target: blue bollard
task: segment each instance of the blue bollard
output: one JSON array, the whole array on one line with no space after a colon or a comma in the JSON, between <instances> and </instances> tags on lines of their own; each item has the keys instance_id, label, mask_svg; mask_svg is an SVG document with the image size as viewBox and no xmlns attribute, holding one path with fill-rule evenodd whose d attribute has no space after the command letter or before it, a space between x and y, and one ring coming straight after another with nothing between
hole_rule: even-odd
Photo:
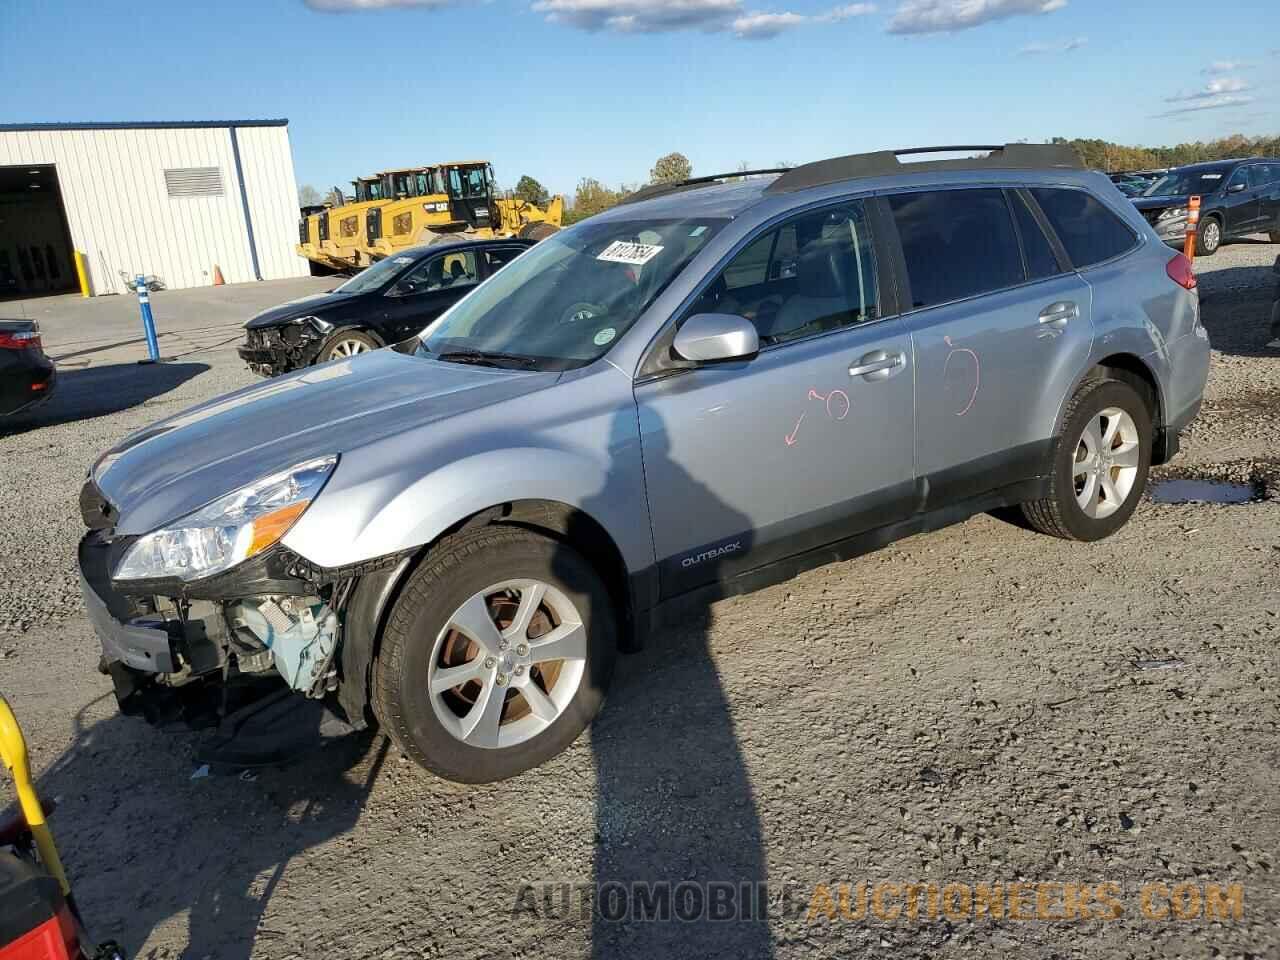
<instances>
[{"instance_id":1,"label":"blue bollard","mask_svg":"<svg viewBox=\"0 0 1280 960\"><path fill-rule=\"evenodd\" d=\"M143 275L136 275L136 288L149 356L149 360L144 362L158 362L160 358L154 320L150 304L148 289Z\"/></svg>"}]
</instances>

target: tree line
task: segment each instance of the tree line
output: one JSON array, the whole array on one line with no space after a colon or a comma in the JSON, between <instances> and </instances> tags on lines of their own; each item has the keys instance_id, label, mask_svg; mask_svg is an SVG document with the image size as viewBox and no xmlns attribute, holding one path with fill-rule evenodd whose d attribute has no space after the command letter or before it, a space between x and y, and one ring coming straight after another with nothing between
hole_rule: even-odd
<instances>
[{"instance_id":1,"label":"tree line","mask_svg":"<svg viewBox=\"0 0 1280 960\"><path fill-rule=\"evenodd\" d=\"M1106 172L1157 169L1201 162L1251 156L1280 156L1280 136L1264 137L1247 137L1240 133L1215 140L1183 143L1172 146L1149 147L1124 145L1098 139L1070 139L1055 137L1052 142L1071 146L1086 166Z\"/></svg>"}]
</instances>

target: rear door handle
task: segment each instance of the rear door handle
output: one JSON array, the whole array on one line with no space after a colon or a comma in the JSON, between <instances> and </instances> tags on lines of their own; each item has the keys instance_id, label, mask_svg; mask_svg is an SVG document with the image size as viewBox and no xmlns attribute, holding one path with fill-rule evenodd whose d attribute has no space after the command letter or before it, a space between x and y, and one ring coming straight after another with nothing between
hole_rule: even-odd
<instances>
[{"instance_id":1,"label":"rear door handle","mask_svg":"<svg viewBox=\"0 0 1280 960\"><path fill-rule=\"evenodd\" d=\"M851 377L863 377L869 380L881 380L886 379L905 366L906 359L903 353L888 353L882 350L877 350L862 356L855 364L850 366L848 372Z\"/></svg>"},{"instance_id":2,"label":"rear door handle","mask_svg":"<svg viewBox=\"0 0 1280 960\"><path fill-rule=\"evenodd\" d=\"M1063 301L1051 304L1042 310L1038 318L1039 324L1051 325L1058 328L1065 326L1069 321L1079 317L1079 307L1073 302Z\"/></svg>"}]
</instances>

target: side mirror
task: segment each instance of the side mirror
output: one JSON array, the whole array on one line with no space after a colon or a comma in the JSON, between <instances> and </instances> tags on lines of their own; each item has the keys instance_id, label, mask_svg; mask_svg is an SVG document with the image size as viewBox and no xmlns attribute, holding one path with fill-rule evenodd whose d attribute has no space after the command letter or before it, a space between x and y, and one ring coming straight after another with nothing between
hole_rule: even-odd
<instances>
[{"instance_id":1,"label":"side mirror","mask_svg":"<svg viewBox=\"0 0 1280 960\"><path fill-rule=\"evenodd\" d=\"M705 363L753 357L759 350L759 335L751 321L738 315L718 313L702 313L688 318L678 330L673 343L673 349L678 356L686 360Z\"/></svg>"},{"instance_id":2,"label":"side mirror","mask_svg":"<svg viewBox=\"0 0 1280 960\"><path fill-rule=\"evenodd\" d=\"M1229 186L1227 193L1238 193L1244 191L1247 186L1243 183L1237 183Z\"/></svg>"}]
</instances>

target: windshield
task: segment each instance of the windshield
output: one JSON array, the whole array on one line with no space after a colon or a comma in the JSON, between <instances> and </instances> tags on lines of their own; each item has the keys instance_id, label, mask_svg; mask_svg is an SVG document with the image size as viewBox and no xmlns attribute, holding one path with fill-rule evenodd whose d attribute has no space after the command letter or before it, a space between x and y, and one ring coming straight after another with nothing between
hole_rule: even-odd
<instances>
[{"instance_id":1,"label":"windshield","mask_svg":"<svg viewBox=\"0 0 1280 960\"><path fill-rule=\"evenodd\" d=\"M1144 196L1176 196L1209 194L1218 189L1222 184L1226 169L1214 169L1210 170L1194 170L1172 171L1146 190Z\"/></svg>"},{"instance_id":2,"label":"windshield","mask_svg":"<svg viewBox=\"0 0 1280 960\"><path fill-rule=\"evenodd\" d=\"M333 292L347 294L359 294L376 291L394 278L416 260L412 257L398 256L381 260L355 275L336 288Z\"/></svg>"},{"instance_id":3,"label":"windshield","mask_svg":"<svg viewBox=\"0 0 1280 960\"><path fill-rule=\"evenodd\" d=\"M544 369L566 369L587 364L603 355L727 221L703 219L584 222L539 242L436 321L422 335L419 355L492 354L528 358Z\"/></svg>"},{"instance_id":4,"label":"windshield","mask_svg":"<svg viewBox=\"0 0 1280 960\"><path fill-rule=\"evenodd\" d=\"M456 167L449 168L450 195L459 198L473 199L487 197L488 191L485 168L480 166L462 168Z\"/></svg>"}]
</instances>

